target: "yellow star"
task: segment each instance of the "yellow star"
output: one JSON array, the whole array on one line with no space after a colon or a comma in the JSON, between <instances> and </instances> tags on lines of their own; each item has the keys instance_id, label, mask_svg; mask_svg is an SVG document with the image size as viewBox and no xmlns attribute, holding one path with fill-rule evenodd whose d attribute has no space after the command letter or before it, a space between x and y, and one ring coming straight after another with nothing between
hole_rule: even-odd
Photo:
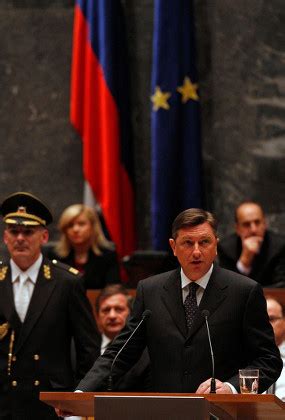
<instances>
[{"instance_id":1,"label":"yellow star","mask_svg":"<svg viewBox=\"0 0 285 420\"><path fill-rule=\"evenodd\" d=\"M171 94L170 92L162 92L160 88L160 87L157 86L155 89L155 93L151 96L151 100L153 104L153 110L156 111L160 108L162 108L166 110L168 110L170 107L167 101L170 98Z\"/></svg>"},{"instance_id":2,"label":"yellow star","mask_svg":"<svg viewBox=\"0 0 285 420\"><path fill-rule=\"evenodd\" d=\"M189 100L191 99L194 100L199 100L199 97L197 93L198 85L199 84L193 84L190 79L189 77L185 77L183 83L183 85L178 87L177 90L182 96L182 102L185 103Z\"/></svg>"}]
</instances>

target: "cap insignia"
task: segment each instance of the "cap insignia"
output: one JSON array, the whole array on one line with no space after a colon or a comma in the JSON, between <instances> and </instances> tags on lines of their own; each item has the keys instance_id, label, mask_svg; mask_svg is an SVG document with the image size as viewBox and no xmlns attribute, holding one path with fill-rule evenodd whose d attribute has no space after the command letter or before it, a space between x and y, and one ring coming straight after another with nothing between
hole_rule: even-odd
<instances>
[{"instance_id":1,"label":"cap insignia","mask_svg":"<svg viewBox=\"0 0 285 420\"><path fill-rule=\"evenodd\" d=\"M26 207L22 206L19 206L18 209L18 213L26 213Z\"/></svg>"}]
</instances>

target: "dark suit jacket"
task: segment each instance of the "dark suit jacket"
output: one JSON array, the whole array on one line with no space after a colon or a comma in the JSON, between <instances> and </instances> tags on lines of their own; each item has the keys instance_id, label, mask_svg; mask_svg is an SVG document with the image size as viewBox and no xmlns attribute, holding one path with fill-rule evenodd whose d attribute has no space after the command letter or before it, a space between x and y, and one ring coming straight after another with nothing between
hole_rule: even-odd
<instances>
[{"instance_id":1,"label":"dark suit jacket","mask_svg":"<svg viewBox=\"0 0 285 420\"><path fill-rule=\"evenodd\" d=\"M123 360L114 367L114 374L119 376L129 366L136 361L143 349L147 345L151 362L154 391L161 392L195 392L199 385L212 375L211 359L205 321L200 311L206 309L210 312L209 321L215 358L216 378L230 383L239 391L238 369L247 367L260 368L260 393L278 378L282 368L282 363L278 349L275 344L272 328L268 320L265 301L261 287L252 280L227 270L215 266L200 304L198 314L190 331L187 330L182 299L180 269L164 273L139 282L133 313L127 328L96 363L77 387L83 391L100 390L104 389L112 360L119 348L140 320L145 309L153 311L151 317L133 338L126 350Z\"/></svg>"},{"instance_id":2,"label":"dark suit jacket","mask_svg":"<svg viewBox=\"0 0 285 420\"><path fill-rule=\"evenodd\" d=\"M268 287L285 287L285 237L269 231L267 231L259 254L254 258L252 269L248 276L255 280L263 286ZM218 245L219 262L221 267L238 272L236 265L242 250L242 246L240 238L237 235L233 234L220 241Z\"/></svg>"},{"instance_id":3,"label":"dark suit jacket","mask_svg":"<svg viewBox=\"0 0 285 420\"><path fill-rule=\"evenodd\" d=\"M136 364L130 368L130 370L120 377L117 381L112 384L113 391L124 392L148 392L152 391L151 380L151 375L150 362L148 352L146 348L142 355ZM112 344L111 342L107 348Z\"/></svg>"},{"instance_id":4,"label":"dark suit jacket","mask_svg":"<svg viewBox=\"0 0 285 420\"><path fill-rule=\"evenodd\" d=\"M52 263L44 258L37 280L24 323L21 322L15 309L11 279L10 264L5 262L0 265L0 325L9 322L9 331L0 341L0 413L11 412L12 407L18 411L22 410L24 405L29 407L30 413L34 413L36 419L45 418L41 408L46 405L39 405L38 399L39 391L58 391L73 390L75 385L84 375L93 364L95 357L99 355L99 339L89 302L85 295L85 290L80 276L69 271L69 268L61 263ZM11 374L7 376L9 347L12 329L15 333L15 340L13 346L13 357L11 361ZM77 371L75 376L71 364L71 341L73 337L77 353ZM24 412L19 418L25 418Z\"/></svg>"}]
</instances>

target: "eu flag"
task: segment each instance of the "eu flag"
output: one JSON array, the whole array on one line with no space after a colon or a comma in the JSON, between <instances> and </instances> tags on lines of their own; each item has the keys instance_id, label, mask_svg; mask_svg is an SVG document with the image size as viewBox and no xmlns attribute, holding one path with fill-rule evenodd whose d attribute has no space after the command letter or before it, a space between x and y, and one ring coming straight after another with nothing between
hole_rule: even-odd
<instances>
[{"instance_id":1,"label":"eu flag","mask_svg":"<svg viewBox=\"0 0 285 420\"><path fill-rule=\"evenodd\" d=\"M82 138L83 146L83 169L85 180L102 209L105 222L109 233L116 246L120 256L128 254L135 249L134 195L132 177L132 144L130 136L128 97L128 81L126 75L126 59L122 8L119 0L76 0L75 7L71 87L71 122Z\"/></svg>"},{"instance_id":2,"label":"eu flag","mask_svg":"<svg viewBox=\"0 0 285 420\"><path fill-rule=\"evenodd\" d=\"M168 249L168 239L171 235L171 224L179 212L187 208L201 206L201 154L199 108L199 98L195 60L194 29L193 8L191 0L155 0L153 51L152 90L151 148L152 152L151 198L152 244L153 248L159 250Z\"/></svg>"}]
</instances>

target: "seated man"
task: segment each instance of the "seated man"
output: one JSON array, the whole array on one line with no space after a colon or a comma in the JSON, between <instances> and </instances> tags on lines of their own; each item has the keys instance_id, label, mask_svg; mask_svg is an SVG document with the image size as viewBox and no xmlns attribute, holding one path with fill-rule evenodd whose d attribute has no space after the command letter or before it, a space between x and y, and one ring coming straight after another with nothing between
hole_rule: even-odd
<instances>
[{"instance_id":1,"label":"seated man","mask_svg":"<svg viewBox=\"0 0 285 420\"><path fill-rule=\"evenodd\" d=\"M267 310L272 327L273 327L275 338L276 343L279 348L282 360L283 360L283 368L280 377L268 392L273 393L279 398L285 401L285 328L284 307L274 298L269 297L266 299L267 305Z\"/></svg>"},{"instance_id":2,"label":"seated man","mask_svg":"<svg viewBox=\"0 0 285 420\"><path fill-rule=\"evenodd\" d=\"M101 291L96 300L95 307L96 319L98 327L101 333L101 354L103 354L107 347L112 342L125 326L128 317L132 307L132 297L122 285L116 284L107 286ZM150 380L150 365L147 351L145 351L140 359L132 369L115 384L113 384L114 391L135 391L151 391Z\"/></svg>"},{"instance_id":3,"label":"seated man","mask_svg":"<svg viewBox=\"0 0 285 420\"><path fill-rule=\"evenodd\" d=\"M260 205L254 202L248 201L242 203L236 208L235 217L235 233L225 238L219 243L218 248L219 262L221 267L229 269L245 275L255 280L265 287L285 287L285 238L267 229L267 225L264 213Z\"/></svg>"}]
</instances>

